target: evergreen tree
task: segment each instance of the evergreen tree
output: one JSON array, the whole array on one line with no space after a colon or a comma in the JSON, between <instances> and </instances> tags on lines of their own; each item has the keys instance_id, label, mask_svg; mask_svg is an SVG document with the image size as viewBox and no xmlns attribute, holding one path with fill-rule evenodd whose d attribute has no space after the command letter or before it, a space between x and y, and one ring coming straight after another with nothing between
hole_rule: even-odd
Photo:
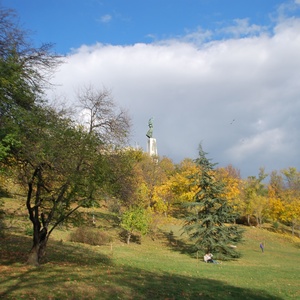
<instances>
[{"instance_id":1,"label":"evergreen tree","mask_svg":"<svg viewBox=\"0 0 300 300\"><path fill-rule=\"evenodd\" d=\"M200 144L199 149L199 157L195 161L199 167L199 171L193 175L194 183L199 189L195 194L193 202L186 203L186 207L190 209L190 215L185 219L184 231L188 233L194 244L195 251L200 251L204 253L213 252L217 258L225 260L240 257L239 253L232 246L241 240L242 236L242 232L240 228L234 224L236 216L233 212L233 208L229 205L224 197L224 184L216 179L214 167L216 164L211 163L207 157Z\"/></svg>"}]
</instances>

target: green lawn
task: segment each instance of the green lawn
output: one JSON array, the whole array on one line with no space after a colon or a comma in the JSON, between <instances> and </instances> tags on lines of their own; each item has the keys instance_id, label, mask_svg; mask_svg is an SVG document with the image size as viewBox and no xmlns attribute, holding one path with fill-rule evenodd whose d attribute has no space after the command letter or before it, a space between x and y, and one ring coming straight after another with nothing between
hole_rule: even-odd
<instances>
[{"instance_id":1,"label":"green lawn","mask_svg":"<svg viewBox=\"0 0 300 300\"><path fill-rule=\"evenodd\" d=\"M103 246L91 246L68 241L70 232L65 229L57 231L49 242L46 259L38 269L24 264L31 245L31 237L25 235L21 229L13 225L19 224L16 220L7 232L5 238L0 238L0 299L165 299L266 299L300 299L300 253L299 240L258 228L245 228L244 243L237 246L243 255L239 260L217 264L206 264L202 262L202 257L198 260L185 251L185 242L180 234L180 225L171 224L162 226L161 231L154 240L149 237L143 238L141 244L134 243L127 245L116 239L113 243ZM261 253L259 246L260 241L265 241L265 252ZM171 241L167 237L171 229L174 233L174 237Z\"/></svg>"}]
</instances>

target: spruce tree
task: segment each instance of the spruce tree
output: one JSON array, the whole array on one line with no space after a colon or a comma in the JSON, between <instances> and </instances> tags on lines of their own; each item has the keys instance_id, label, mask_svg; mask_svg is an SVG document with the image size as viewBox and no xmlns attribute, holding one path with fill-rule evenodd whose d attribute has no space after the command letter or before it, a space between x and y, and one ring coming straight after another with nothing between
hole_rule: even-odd
<instances>
[{"instance_id":1,"label":"spruce tree","mask_svg":"<svg viewBox=\"0 0 300 300\"><path fill-rule=\"evenodd\" d=\"M198 186L198 190L194 197L194 202L185 203L189 210L189 215L185 220L184 231L187 232L194 244L194 248L195 252L209 253L213 253L216 258L226 260L239 257L240 255L233 246L242 239L242 230L234 224L236 216L233 212L233 208L228 203L224 196L224 184L216 179L214 168L216 164L211 163L210 159L205 158L207 157L200 144L199 149L199 157L195 161L199 167L199 171L193 175L194 184Z\"/></svg>"}]
</instances>

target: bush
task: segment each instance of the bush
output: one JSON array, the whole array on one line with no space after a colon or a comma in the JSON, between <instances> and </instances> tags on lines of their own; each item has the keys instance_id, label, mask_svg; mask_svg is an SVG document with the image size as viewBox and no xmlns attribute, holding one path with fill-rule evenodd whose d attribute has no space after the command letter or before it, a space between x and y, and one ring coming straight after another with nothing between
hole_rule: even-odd
<instances>
[{"instance_id":1,"label":"bush","mask_svg":"<svg viewBox=\"0 0 300 300\"><path fill-rule=\"evenodd\" d=\"M247 216L242 216L236 220L236 223L241 225L252 226L257 226L258 224L256 219L255 216L250 216L249 220L249 224L248 225L248 220Z\"/></svg>"},{"instance_id":2,"label":"bush","mask_svg":"<svg viewBox=\"0 0 300 300\"><path fill-rule=\"evenodd\" d=\"M75 232L71 233L71 241L73 242L77 242L92 245L104 245L110 242L111 238L110 237L107 233L100 231L97 229L85 227L79 227Z\"/></svg>"},{"instance_id":3,"label":"bush","mask_svg":"<svg viewBox=\"0 0 300 300\"><path fill-rule=\"evenodd\" d=\"M274 223L273 221L273 228L276 230L280 229L279 228L279 224L276 220Z\"/></svg>"}]
</instances>

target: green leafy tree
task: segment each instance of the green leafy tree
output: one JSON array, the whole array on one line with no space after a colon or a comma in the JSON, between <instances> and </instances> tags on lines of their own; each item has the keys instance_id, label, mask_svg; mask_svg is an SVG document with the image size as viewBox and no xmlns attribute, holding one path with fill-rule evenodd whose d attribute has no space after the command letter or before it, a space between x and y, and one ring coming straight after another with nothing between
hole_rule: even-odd
<instances>
[{"instance_id":1,"label":"green leafy tree","mask_svg":"<svg viewBox=\"0 0 300 300\"><path fill-rule=\"evenodd\" d=\"M33 47L28 41L26 32L18 27L14 11L0 8L0 160L1 168L8 166L16 171L17 177L27 189L27 196L26 205L33 228L33 245L28 258L28 263L38 265L44 255L48 239L58 224L78 214L78 207L89 206L100 199L103 194L109 189L110 180L112 154L128 135L130 128L129 119L125 112L118 112L114 103L107 93L90 89L78 96L81 103L81 109L86 111L88 116L88 126L71 120L64 112L59 112L52 108L48 107L43 99L43 92L47 86L49 77L60 62L59 57L50 52L51 44L45 44L38 48Z\"/></svg>"},{"instance_id":2,"label":"green leafy tree","mask_svg":"<svg viewBox=\"0 0 300 300\"><path fill-rule=\"evenodd\" d=\"M143 208L139 207L133 207L123 213L120 226L127 231L127 245L128 243L129 245L132 234L135 232L139 233L143 235L147 234L151 220L151 217L148 211Z\"/></svg>"},{"instance_id":3,"label":"green leafy tree","mask_svg":"<svg viewBox=\"0 0 300 300\"><path fill-rule=\"evenodd\" d=\"M115 164L115 157L117 156L116 145L110 142L118 140L121 144L123 128L129 131L128 120L118 122L114 122L113 118L118 118L119 114L115 115L104 104L98 108L103 119L115 125L102 128L99 118L95 117L91 122L98 126L81 126L50 108L43 107L36 110L30 118L24 120L22 130L22 147L17 151L16 155L22 176L28 187L27 200L26 204L33 227L33 246L28 259L29 264L39 264L44 255L47 242L53 230L62 222L74 216L77 221L79 216L78 209L82 207L90 207L101 200L103 196L110 192L112 168ZM111 106L110 101L106 105Z\"/></svg>"},{"instance_id":4,"label":"green leafy tree","mask_svg":"<svg viewBox=\"0 0 300 300\"><path fill-rule=\"evenodd\" d=\"M246 215L247 219L248 225L250 225L250 219L252 215L254 215L259 226L262 224L263 218L265 216L268 214L268 206L267 195L268 191L264 183L263 184L264 179L269 175L265 173L264 168L260 168L258 178L255 176L249 176L246 181L243 192L244 192L244 209L243 213Z\"/></svg>"},{"instance_id":5,"label":"green leafy tree","mask_svg":"<svg viewBox=\"0 0 300 300\"><path fill-rule=\"evenodd\" d=\"M0 6L0 163L5 164L11 153L19 144L19 138L20 130L19 126L28 111L29 113L37 104L41 102L43 90L48 84L48 80L55 69L61 62L60 57L51 52L52 44L44 44L40 47L33 47L28 38L28 33L18 26L17 16L14 10L4 8Z\"/></svg>"},{"instance_id":6,"label":"green leafy tree","mask_svg":"<svg viewBox=\"0 0 300 300\"><path fill-rule=\"evenodd\" d=\"M242 236L242 232L239 227L233 224L236 216L232 208L224 197L224 184L217 180L214 168L215 164L211 163L207 157L200 144L199 149L199 157L195 161L199 167L198 172L193 175L194 182L193 185L197 186L198 190L194 197L194 202L186 203L186 207L190 209L190 214L185 220L184 229L189 235L194 244L195 251L201 251L205 253L212 252L220 259L227 259L239 257L239 253L232 246L241 240Z\"/></svg>"}]
</instances>

